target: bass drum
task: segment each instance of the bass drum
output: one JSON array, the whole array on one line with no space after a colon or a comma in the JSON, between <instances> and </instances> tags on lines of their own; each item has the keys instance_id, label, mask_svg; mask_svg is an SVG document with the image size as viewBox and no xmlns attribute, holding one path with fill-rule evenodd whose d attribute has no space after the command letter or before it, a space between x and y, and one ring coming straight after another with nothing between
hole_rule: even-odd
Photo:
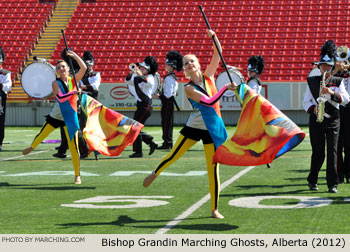
<instances>
[{"instance_id":1,"label":"bass drum","mask_svg":"<svg viewBox=\"0 0 350 252\"><path fill-rule=\"evenodd\" d=\"M216 80L216 86L218 90L219 90L224 87L225 84L230 83L230 80L228 76L226 71L219 74ZM231 77L232 81L236 83L238 85L242 84L244 81L244 77L241 72L235 69L229 69L228 71ZM231 97L235 95L235 92L231 90L227 90L224 94L224 96L229 97Z\"/></svg>"},{"instance_id":2,"label":"bass drum","mask_svg":"<svg viewBox=\"0 0 350 252\"><path fill-rule=\"evenodd\" d=\"M313 67L315 68L312 68L308 75L308 77L321 76L321 72L319 68L317 67Z\"/></svg>"},{"instance_id":3,"label":"bass drum","mask_svg":"<svg viewBox=\"0 0 350 252\"><path fill-rule=\"evenodd\" d=\"M47 62L34 62L26 67L23 72L21 78L21 84L22 88L25 92L27 94L31 97L36 98L46 98L52 94L52 83L56 78L56 72L54 66Z\"/></svg>"}]
</instances>

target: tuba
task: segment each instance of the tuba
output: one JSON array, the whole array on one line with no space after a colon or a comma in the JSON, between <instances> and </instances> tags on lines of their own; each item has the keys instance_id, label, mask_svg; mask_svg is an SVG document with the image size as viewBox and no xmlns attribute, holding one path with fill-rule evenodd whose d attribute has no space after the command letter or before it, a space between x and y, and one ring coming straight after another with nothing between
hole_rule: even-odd
<instances>
[{"instance_id":1,"label":"tuba","mask_svg":"<svg viewBox=\"0 0 350 252\"><path fill-rule=\"evenodd\" d=\"M322 123L324 118L325 104L327 100L324 94L322 94L322 90L326 85L325 80L326 74L327 72L325 71L322 76L322 80L320 84L320 90L319 94L320 94L318 98L317 99L318 104L317 109L317 117L316 122L321 123Z\"/></svg>"}]
</instances>

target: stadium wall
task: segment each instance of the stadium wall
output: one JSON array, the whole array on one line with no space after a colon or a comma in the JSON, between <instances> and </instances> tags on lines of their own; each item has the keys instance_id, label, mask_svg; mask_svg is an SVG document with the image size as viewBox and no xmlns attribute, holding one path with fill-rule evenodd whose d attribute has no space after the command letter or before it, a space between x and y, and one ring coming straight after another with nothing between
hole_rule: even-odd
<instances>
[{"instance_id":1,"label":"stadium wall","mask_svg":"<svg viewBox=\"0 0 350 252\"><path fill-rule=\"evenodd\" d=\"M302 103L306 87L306 83L298 82L275 82L264 84L261 94L291 119L299 125L308 125L308 114L303 110ZM29 103L8 103L6 117L6 126L41 126L45 120L45 115L49 114L53 106L53 101L41 100L37 100ZM132 118L136 107L135 99L130 94L124 83L102 83L100 88L99 99L105 106L113 109L131 118ZM220 101L223 119L226 125L236 125L238 121L240 113L240 106L235 97L226 92L224 97ZM191 110L191 106L184 95L183 85L180 84L176 100L181 111L175 111L174 125L184 125L186 122ZM153 100L153 106L154 110L152 115L147 121L146 125L161 126L160 107L160 100Z\"/></svg>"}]
</instances>

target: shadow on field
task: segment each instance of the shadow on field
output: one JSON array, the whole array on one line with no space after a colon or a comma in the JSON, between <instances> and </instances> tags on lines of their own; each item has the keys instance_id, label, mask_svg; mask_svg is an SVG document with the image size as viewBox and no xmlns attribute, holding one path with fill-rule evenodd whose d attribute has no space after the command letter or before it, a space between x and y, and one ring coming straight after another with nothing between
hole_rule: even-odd
<instances>
[{"instance_id":1,"label":"shadow on field","mask_svg":"<svg viewBox=\"0 0 350 252\"><path fill-rule=\"evenodd\" d=\"M298 186L303 186L303 188L299 190L283 191L260 192L261 193L256 192L246 193L226 194L221 194L220 197L227 197L232 198L232 197L236 198L241 197L262 196L275 195L275 196L282 195L294 195L303 194L307 191L308 192L310 191L307 185L303 184ZM258 185L254 185L250 186L239 186L240 188L239 190L244 189L242 190L247 190L255 188L265 188L278 189L282 189L286 187L285 185L262 185L256 186ZM299 185L287 185L289 186L293 186L294 187Z\"/></svg>"},{"instance_id":2,"label":"shadow on field","mask_svg":"<svg viewBox=\"0 0 350 252\"><path fill-rule=\"evenodd\" d=\"M4 149L0 152L22 152L23 150L24 149L18 150L4 150Z\"/></svg>"},{"instance_id":3,"label":"shadow on field","mask_svg":"<svg viewBox=\"0 0 350 252\"><path fill-rule=\"evenodd\" d=\"M308 174L310 170L308 169L302 169L298 170L288 170L291 172L299 173L303 173Z\"/></svg>"},{"instance_id":4,"label":"shadow on field","mask_svg":"<svg viewBox=\"0 0 350 252\"><path fill-rule=\"evenodd\" d=\"M30 190L51 190L55 191L55 190L59 191L70 190L87 190L87 189L91 190L95 190L97 188L95 187L85 187L75 186L71 186L71 183L67 184L67 186L63 185L55 186L51 186L54 184L49 184L45 185L41 184L36 185L20 184L12 184L5 182L1 182L0 184L0 188L3 187L10 187L10 189ZM57 182L56 184L53 185L57 185Z\"/></svg>"},{"instance_id":5,"label":"shadow on field","mask_svg":"<svg viewBox=\"0 0 350 252\"><path fill-rule=\"evenodd\" d=\"M65 186L57 186L55 187L28 187L16 188L16 189L33 190L47 190L57 191L74 190L94 190L97 188L95 187L83 187Z\"/></svg>"},{"instance_id":6,"label":"shadow on field","mask_svg":"<svg viewBox=\"0 0 350 252\"><path fill-rule=\"evenodd\" d=\"M57 224L63 228L79 227L86 226L105 225L118 226L122 227L128 224L150 223L159 222L163 223L171 220L136 220L126 215L121 215L116 221L108 222L81 223L75 223ZM238 228L238 226L231 225L227 224L190 224L186 225L177 225L172 228L173 229L199 230L214 231L226 231L233 230ZM160 225L156 225L152 226L147 225L139 226L128 225L128 227L141 228L150 228L159 229L164 228L164 224ZM203 217L201 218L188 218L185 220L207 219L211 217Z\"/></svg>"}]
</instances>

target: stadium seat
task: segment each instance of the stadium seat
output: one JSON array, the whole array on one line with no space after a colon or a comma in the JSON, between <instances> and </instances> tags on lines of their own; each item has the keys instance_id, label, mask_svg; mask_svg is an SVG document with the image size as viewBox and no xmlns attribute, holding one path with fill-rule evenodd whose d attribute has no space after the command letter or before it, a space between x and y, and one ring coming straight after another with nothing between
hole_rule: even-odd
<instances>
[{"instance_id":1,"label":"stadium seat","mask_svg":"<svg viewBox=\"0 0 350 252\"><path fill-rule=\"evenodd\" d=\"M2 10L0 21L1 25L0 24L1 35L6 38L1 41L1 45L4 49L7 56L5 62L5 67L11 71L12 73L13 82L15 82L15 78L23 67L25 61L29 56L37 38L40 32L53 9L53 5L46 3L39 3L39 1L33 0L28 0L15 1L1 2L0 7Z\"/></svg>"},{"instance_id":2,"label":"stadium seat","mask_svg":"<svg viewBox=\"0 0 350 252\"><path fill-rule=\"evenodd\" d=\"M166 51L176 48L186 53L191 51L201 58L207 59L212 53L212 43L207 40L205 23L197 5L202 5L212 29L216 31L223 47L224 53L230 60L244 65L250 55L258 53L263 55L267 63L271 62L271 67L286 63L294 57L296 53L301 54L301 59L294 67L298 71L291 71L276 79L278 75L272 71L266 71L263 79L269 81L284 80L302 80L309 70L301 63L318 57L320 46L331 37L338 44L350 45L346 36L340 30L346 30L349 25L346 18L348 11L344 6L346 1L331 1L322 12L319 7L324 4L317 0L247 1L205 1L183 2L180 6L178 1L130 1L98 0L90 3L80 2L67 27L66 33L76 41L78 46L90 46L93 50L94 54L99 58L105 54L117 56L113 65L113 57L98 61L102 74L108 76L108 80L116 82L123 81L124 77L124 70L118 71L114 69L122 59L125 65L131 59L142 59L145 54L151 54L159 59L163 59ZM32 9L44 6L35 0L21 1L15 3L0 3L0 8L13 8L14 11L5 11L1 17L10 21L0 23L2 35L16 40L34 41L43 25L52 5L45 5L40 14L34 17ZM56 57L62 49L63 44L61 40L52 55ZM26 45L19 43L15 48L22 47L28 50ZM17 7L18 3L25 5L23 9ZM25 22L30 18L34 18L33 22ZM164 76L164 69L159 70ZM95 33L91 36L92 29Z\"/></svg>"}]
</instances>

